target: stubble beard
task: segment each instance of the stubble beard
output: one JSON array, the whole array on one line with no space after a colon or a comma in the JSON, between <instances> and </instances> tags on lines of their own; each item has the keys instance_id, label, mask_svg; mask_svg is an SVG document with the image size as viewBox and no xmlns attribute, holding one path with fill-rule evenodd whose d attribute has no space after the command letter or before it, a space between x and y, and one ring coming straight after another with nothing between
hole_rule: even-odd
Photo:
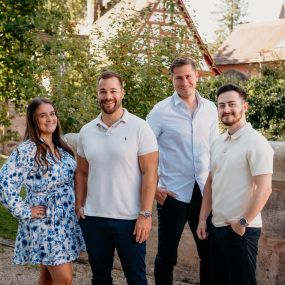
<instances>
[{"instance_id":1,"label":"stubble beard","mask_svg":"<svg viewBox=\"0 0 285 285\"><path fill-rule=\"evenodd\" d=\"M230 114L233 116L233 120L229 121L224 121L223 118L224 117L223 115L221 120L224 125L228 127L230 127L234 125L239 122L242 118L243 113L241 110L238 114L232 113Z\"/></svg>"},{"instance_id":2,"label":"stubble beard","mask_svg":"<svg viewBox=\"0 0 285 285\"><path fill-rule=\"evenodd\" d=\"M100 106L103 112L110 115L114 113L119 109L122 104L123 103L116 101L118 100L113 99L111 100L105 100L101 102L100 101ZM109 102L107 101L113 101L114 103L114 107L111 109L105 107L104 104L105 102Z\"/></svg>"}]
</instances>

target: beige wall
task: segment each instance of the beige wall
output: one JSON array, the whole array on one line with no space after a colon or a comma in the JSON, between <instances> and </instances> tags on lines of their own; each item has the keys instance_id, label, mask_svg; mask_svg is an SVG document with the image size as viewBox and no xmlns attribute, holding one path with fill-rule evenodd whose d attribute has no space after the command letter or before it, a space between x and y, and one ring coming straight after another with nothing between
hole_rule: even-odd
<instances>
[{"instance_id":1,"label":"beige wall","mask_svg":"<svg viewBox=\"0 0 285 285\"><path fill-rule=\"evenodd\" d=\"M270 142L275 152L274 161L273 190L272 194L267 204L262 213L264 225L263 232L259 245L259 250L257 272L258 279L260 285L281 285L285 284L285 224L284 220L285 216L285 142Z\"/></svg>"}]
</instances>

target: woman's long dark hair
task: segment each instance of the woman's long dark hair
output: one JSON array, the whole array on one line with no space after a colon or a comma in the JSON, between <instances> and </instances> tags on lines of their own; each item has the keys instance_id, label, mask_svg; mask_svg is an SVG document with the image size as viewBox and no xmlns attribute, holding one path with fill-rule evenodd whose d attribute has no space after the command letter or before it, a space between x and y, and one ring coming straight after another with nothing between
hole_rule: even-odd
<instances>
[{"instance_id":1,"label":"woman's long dark hair","mask_svg":"<svg viewBox=\"0 0 285 285\"><path fill-rule=\"evenodd\" d=\"M63 148L67 152L74 157L74 155L70 147L66 144L62 138L62 131L60 126L60 122L58 117L56 109L53 103L47 99L37 97L32 100L29 104L27 108L26 119L26 128L25 133L24 140L30 140L36 144L37 149L35 157L35 160L39 168L44 165L46 169L45 173L48 169L50 164L47 159L47 154L49 153L53 156L52 152L50 148L40 137L40 132L37 121L36 116L36 111L41 104L47 104L51 105L54 109L56 113L57 119L57 125L55 130L52 135L52 140L56 148L59 147Z\"/></svg>"}]
</instances>

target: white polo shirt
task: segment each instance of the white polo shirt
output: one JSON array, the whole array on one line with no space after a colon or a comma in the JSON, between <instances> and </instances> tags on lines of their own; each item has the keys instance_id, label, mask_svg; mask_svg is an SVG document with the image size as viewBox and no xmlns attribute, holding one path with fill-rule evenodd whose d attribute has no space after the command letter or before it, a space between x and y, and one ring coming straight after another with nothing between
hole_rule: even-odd
<instances>
[{"instance_id":1,"label":"white polo shirt","mask_svg":"<svg viewBox=\"0 0 285 285\"><path fill-rule=\"evenodd\" d=\"M232 135L227 132L221 135L216 139L211 147L211 154L210 165L212 176L212 211L213 215L212 222L216 227L225 226L225 221L234 219L238 219L242 217L254 190L253 176L273 173L273 150L267 140L260 133L253 129L250 123L248 123ZM259 213L250 224L249 227L262 227L261 213Z\"/></svg>"},{"instance_id":2,"label":"white polo shirt","mask_svg":"<svg viewBox=\"0 0 285 285\"><path fill-rule=\"evenodd\" d=\"M84 209L87 216L94 216L129 220L137 218L140 210L141 188L141 173L138 160L138 156L144 155L158 150L156 139L151 129L145 121L130 113L124 108L124 114L122 118L110 127L104 124L101 118L101 114L94 120L87 124L81 129L78 140L77 152L79 156L86 158L89 164L89 168L87 192L87 197Z\"/></svg>"}]
</instances>

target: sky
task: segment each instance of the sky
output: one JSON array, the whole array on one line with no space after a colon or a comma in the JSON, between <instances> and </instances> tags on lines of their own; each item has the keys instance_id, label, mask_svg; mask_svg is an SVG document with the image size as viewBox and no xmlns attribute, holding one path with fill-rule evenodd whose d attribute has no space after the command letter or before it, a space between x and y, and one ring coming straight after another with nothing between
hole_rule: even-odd
<instances>
[{"instance_id":1,"label":"sky","mask_svg":"<svg viewBox=\"0 0 285 285\"><path fill-rule=\"evenodd\" d=\"M217 29L218 25L216 18L217 16L211 13L216 10L215 4L222 0L188 0L189 6L189 11L191 16L194 20L197 25L198 30L200 34L204 41L208 42L212 42L215 37L214 31ZM248 12L247 21L256 23L261 22L276 20L278 19L281 9L282 5L285 1L285 0L248 0Z\"/></svg>"}]
</instances>

